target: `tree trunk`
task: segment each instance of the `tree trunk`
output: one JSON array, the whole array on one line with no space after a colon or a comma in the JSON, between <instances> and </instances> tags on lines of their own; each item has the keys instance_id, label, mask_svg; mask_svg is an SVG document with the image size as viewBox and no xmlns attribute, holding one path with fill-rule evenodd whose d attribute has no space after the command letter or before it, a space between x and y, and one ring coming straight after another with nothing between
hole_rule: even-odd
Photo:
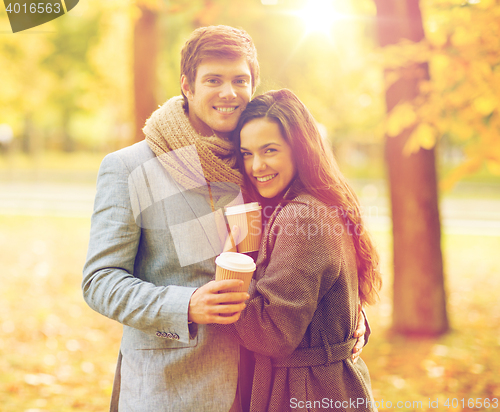
<instances>
[{"instance_id":1,"label":"tree trunk","mask_svg":"<svg viewBox=\"0 0 500 412\"><path fill-rule=\"evenodd\" d=\"M156 67L158 38L156 21L157 17L155 11L150 10L142 6L139 6L141 14L135 23L134 34L134 87L135 109L135 129L134 140L137 142L143 140L144 136L142 130L146 120L149 118L153 111L157 109L157 104L155 96L156 86Z\"/></svg>"},{"instance_id":2,"label":"tree trunk","mask_svg":"<svg viewBox=\"0 0 500 412\"><path fill-rule=\"evenodd\" d=\"M386 137L385 150L390 186L392 210L394 251L393 320L393 331L404 335L429 336L441 334L448 329L441 246L441 238L435 158L435 149L430 150L422 149L408 156L403 155L403 148L413 129L409 128L396 137ZM376 0L379 36L381 46L397 43L404 38L417 42L425 37L418 0ZM418 82L429 77L427 64L416 64L398 70L399 79L386 90L387 114L400 102L413 100L419 93Z\"/></svg>"}]
</instances>

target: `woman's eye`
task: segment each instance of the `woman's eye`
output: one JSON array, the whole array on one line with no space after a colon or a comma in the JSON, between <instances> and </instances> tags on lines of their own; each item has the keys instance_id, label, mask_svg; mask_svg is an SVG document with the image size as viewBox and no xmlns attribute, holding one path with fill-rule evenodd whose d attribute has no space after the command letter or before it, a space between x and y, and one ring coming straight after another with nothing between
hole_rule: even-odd
<instances>
[{"instance_id":1,"label":"woman's eye","mask_svg":"<svg viewBox=\"0 0 500 412\"><path fill-rule=\"evenodd\" d=\"M251 153L249 152L241 152L241 156L243 157L247 157L251 155Z\"/></svg>"},{"instance_id":2,"label":"woman's eye","mask_svg":"<svg viewBox=\"0 0 500 412\"><path fill-rule=\"evenodd\" d=\"M273 148L268 148L266 151L266 153L270 153L278 151L277 150Z\"/></svg>"}]
</instances>

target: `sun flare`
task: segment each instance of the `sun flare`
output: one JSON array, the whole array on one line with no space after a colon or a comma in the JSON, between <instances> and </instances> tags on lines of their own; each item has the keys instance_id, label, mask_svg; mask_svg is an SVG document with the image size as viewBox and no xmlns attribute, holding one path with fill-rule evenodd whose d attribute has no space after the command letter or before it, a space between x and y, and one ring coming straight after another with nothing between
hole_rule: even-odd
<instances>
[{"instance_id":1,"label":"sun flare","mask_svg":"<svg viewBox=\"0 0 500 412\"><path fill-rule=\"evenodd\" d=\"M306 34L315 33L320 33L329 36L335 21L339 19L340 15L336 9L333 0L307 0L307 2L303 8L298 12L298 16L302 19L305 25Z\"/></svg>"}]
</instances>

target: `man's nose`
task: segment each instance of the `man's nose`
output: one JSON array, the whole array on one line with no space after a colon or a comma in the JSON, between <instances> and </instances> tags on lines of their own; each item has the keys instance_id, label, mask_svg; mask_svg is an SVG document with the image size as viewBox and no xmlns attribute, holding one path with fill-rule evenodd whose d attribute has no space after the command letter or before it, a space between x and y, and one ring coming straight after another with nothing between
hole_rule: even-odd
<instances>
[{"instance_id":1,"label":"man's nose","mask_svg":"<svg viewBox=\"0 0 500 412\"><path fill-rule=\"evenodd\" d=\"M236 96L236 94L235 89L233 84L228 82L228 83L223 84L222 89L220 93L220 97L223 98L235 98Z\"/></svg>"}]
</instances>

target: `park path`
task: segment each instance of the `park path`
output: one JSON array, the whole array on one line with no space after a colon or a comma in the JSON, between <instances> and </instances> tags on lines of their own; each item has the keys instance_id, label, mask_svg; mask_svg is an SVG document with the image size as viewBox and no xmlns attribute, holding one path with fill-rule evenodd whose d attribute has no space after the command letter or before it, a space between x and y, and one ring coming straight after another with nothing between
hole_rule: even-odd
<instances>
[{"instance_id":1,"label":"park path","mask_svg":"<svg viewBox=\"0 0 500 412\"><path fill-rule=\"evenodd\" d=\"M92 212L95 193L95 184L42 183L35 182L31 183L9 182L0 182L0 215L35 216L56 216L79 217L85 218L90 216Z\"/></svg>"},{"instance_id":2,"label":"park path","mask_svg":"<svg viewBox=\"0 0 500 412\"><path fill-rule=\"evenodd\" d=\"M95 184L87 183L12 182L0 182L0 215L9 216L56 216L89 218L92 212L95 193ZM472 235L500 236L500 187L493 185L469 184L461 184L450 194L443 196L440 203L440 208L444 233ZM389 203L384 181L352 180L353 185L360 198L363 209L363 213L369 229L384 231L389 229L391 224Z\"/></svg>"}]
</instances>

